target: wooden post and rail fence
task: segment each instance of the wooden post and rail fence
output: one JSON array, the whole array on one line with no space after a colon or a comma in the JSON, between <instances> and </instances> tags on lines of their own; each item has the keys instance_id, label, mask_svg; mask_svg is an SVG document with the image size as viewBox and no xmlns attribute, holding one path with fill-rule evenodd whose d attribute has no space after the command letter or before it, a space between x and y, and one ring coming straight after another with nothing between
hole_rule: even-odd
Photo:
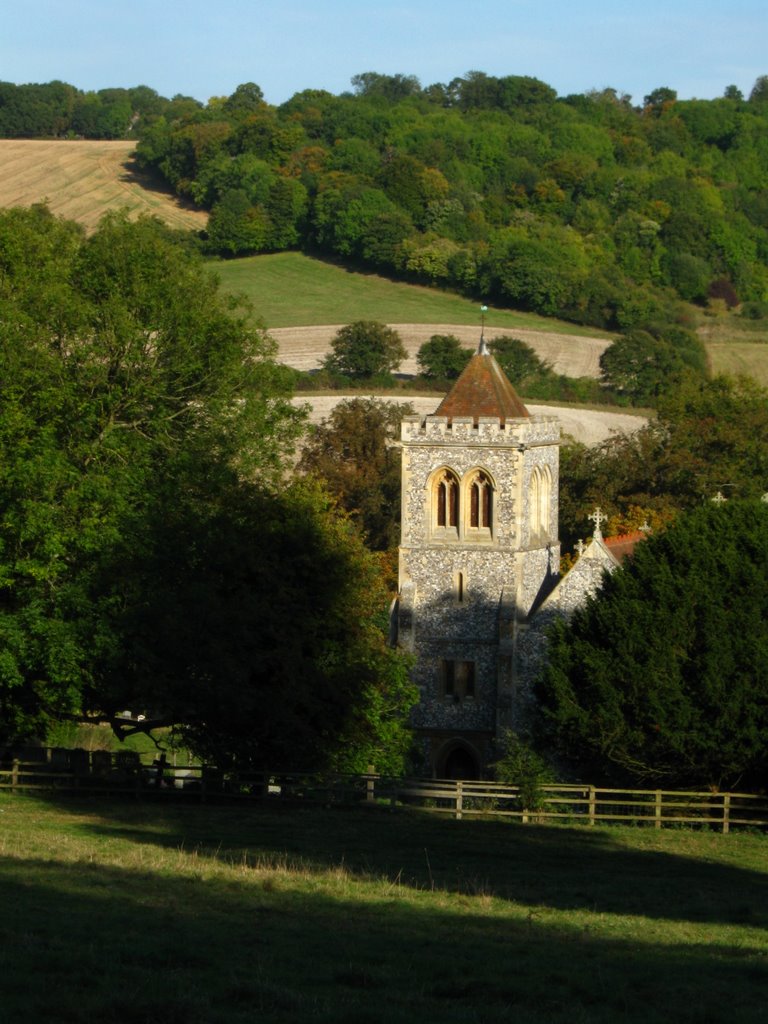
<instances>
[{"instance_id":1,"label":"wooden post and rail fence","mask_svg":"<svg viewBox=\"0 0 768 1024\"><path fill-rule=\"evenodd\" d=\"M6 756L0 760L0 793L44 792L135 796L140 798L200 800L257 800L280 804L303 803L401 807L413 807L456 818L512 819L525 824L563 823L571 825L640 824L657 828L675 824L704 827L727 833L733 828L768 829L768 796L744 793L608 788L579 784L547 784L537 788L534 806L525 806L519 787L487 781L463 781L384 777L372 771L363 775L321 774L294 772L224 772L210 766L191 764L178 767L158 758L151 764L128 752L53 751L43 748L38 759Z\"/></svg>"}]
</instances>

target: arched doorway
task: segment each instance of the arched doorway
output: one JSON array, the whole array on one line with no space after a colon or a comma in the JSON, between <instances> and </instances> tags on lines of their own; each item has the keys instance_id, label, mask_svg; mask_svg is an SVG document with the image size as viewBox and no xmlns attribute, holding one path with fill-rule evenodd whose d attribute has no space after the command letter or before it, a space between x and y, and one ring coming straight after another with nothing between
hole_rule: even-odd
<instances>
[{"instance_id":1,"label":"arched doorway","mask_svg":"<svg viewBox=\"0 0 768 1024\"><path fill-rule=\"evenodd\" d=\"M457 780L477 780L479 776L479 765L477 756L471 749L463 745L458 745L451 748L442 759L442 770L438 771L438 777Z\"/></svg>"}]
</instances>

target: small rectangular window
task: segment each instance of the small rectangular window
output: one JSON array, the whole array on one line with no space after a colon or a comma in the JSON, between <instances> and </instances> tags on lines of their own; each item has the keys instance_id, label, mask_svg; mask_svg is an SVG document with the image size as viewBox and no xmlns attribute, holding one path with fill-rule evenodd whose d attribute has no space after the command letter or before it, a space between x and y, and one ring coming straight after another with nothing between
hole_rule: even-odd
<instances>
[{"instance_id":1,"label":"small rectangular window","mask_svg":"<svg viewBox=\"0 0 768 1024\"><path fill-rule=\"evenodd\" d=\"M442 690L444 697L452 699L455 703L459 703L467 699L473 699L475 695L475 661L470 661L445 659L441 662Z\"/></svg>"}]
</instances>

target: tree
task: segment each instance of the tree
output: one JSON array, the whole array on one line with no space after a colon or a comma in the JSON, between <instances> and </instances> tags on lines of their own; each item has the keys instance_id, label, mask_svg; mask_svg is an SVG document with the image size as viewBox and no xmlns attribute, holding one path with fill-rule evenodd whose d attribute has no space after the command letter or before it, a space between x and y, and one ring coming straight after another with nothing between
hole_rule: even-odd
<instances>
[{"instance_id":1,"label":"tree","mask_svg":"<svg viewBox=\"0 0 768 1024\"><path fill-rule=\"evenodd\" d=\"M121 591L130 598L116 611L116 625L125 645L111 661L108 684L125 700L126 678L132 683L128 706L150 708L156 720L174 722L180 740L208 763L238 767L366 770L371 763L384 772L400 773L411 743L406 716L417 695L409 681L407 661L387 644L388 595L377 558L366 550L358 533L322 490L306 481L287 485L278 494L238 481L211 493L207 478L202 476L148 525L145 552L140 559L120 558Z\"/></svg>"},{"instance_id":2,"label":"tree","mask_svg":"<svg viewBox=\"0 0 768 1024\"><path fill-rule=\"evenodd\" d=\"M522 382L551 372L551 366L539 358L532 347L522 340L506 336L499 336L491 340L488 344L489 349L514 385L518 387Z\"/></svg>"},{"instance_id":3,"label":"tree","mask_svg":"<svg viewBox=\"0 0 768 1024\"><path fill-rule=\"evenodd\" d=\"M541 740L573 763L580 775L647 784L722 787L766 784L768 774L768 506L756 500L745 502L732 501L721 507L708 503L681 517L667 531L639 545L628 565L605 579L599 593L568 623L560 622L551 634L548 665L536 689L542 717Z\"/></svg>"},{"instance_id":4,"label":"tree","mask_svg":"<svg viewBox=\"0 0 768 1024\"><path fill-rule=\"evenodd\" d=\"M393 443L399 436L400 424L404 416L413 412L411 405L395 404L372 398L357 398L338 403L328 418L312 429L302 451L299 468L302 472L319 477L330 492L360 527L369 547L380 552L391 549L398 543L400 510L400 453Z\"/></svg>"},{"instance_id":5,"label":"tree","mask_svg":"<svg viewBox=\"0 0 768 1024\"><path fill-rule=\"evenodd\" d=\"M375 72L364 72L351 77L351 82L356 94L368 98L379 98L391 103L396 103L410 96L417 95L420 91L419 79L415 76L402 74L386 75Z\"/></svg>"},{"instance_id":6,"label":"tree","mask_svg":"<svg viewBox=\"0 0 768 1024\"><path fill-rule=\"evenodd\" d=\"M207 227L207 248L215 252L233 256L262 251L268 247L268 241L272 233L272 225L269 217L262 207L252 205L244 191L240 189L230 189L224 193L220 200L213 206Z\"/></svg>"},{"instance_id":7,"label":"tree","mask_svg":"<svg viewBox=\"0 0 768 1024\"><path fill-rule=\"evenodd\" d=\"M677 101L677 92L669 87L660 87L655 89L649 94L644 97L643 104L645 108L650 108L657 114L671 107Z\"/></svg>"},{"instance_id":8,"label":"tree","mask_svg":"<svg viewBox=\"0 0 768 1024\"><path fill-rule=\"evenodd\" d=\"M420 347L417 354L417 362L421 375L430 380L447 381L457 379L471 357L471 351L463 347L459 338L451 334L446 335L432 335L429 340Z\"/></svg>"},{"instance_id":9,"label":"tree","mask_svg":"<svg viewBox=\"0 0 768 1024\"><path fill-rule=\"evenodd\" d=\"M635 330L614 341L600 356L601 377L604 383L630 400L632 404L654 406L660 394L674 383L675 377L682 370L683 364L673 347L662 339L656 338L646 331Z\"/></svg>"},{"instance_id":10,"label":"tree","mask_svg":"<svg viewBox=\"0 0 768 1024\"><path fill-rule=\"evenodd\" d=\"M0 259L4 265L0 335L0 643L0 716L6 736L41 732L52 717L118 709L118 692L105 689L108 667L127 646L115 613L125 602L120 565L146 551L153 523L163 518L204 465L212 494L233 479L257 478L265 488L277 484L300 428L300 418L290 404L290 374L273 361L274 347L263 332L249 323L248 311L222 294L198 260L172 242L169 232L155 221L107 217L90 239L40 209L0 215Z\"/></svg>"},{"instance_id":11,"label":"tree","mask_svg":"<svg viewBox=\"0 0 768 1024\"><path fill-rule=\"evenodd\" d=\"M249 82L238 85L233 94L228 97L224 103L224 111L239 119L244 118L259 111L265 106L263 92L257 84Z\"/></svg>"},{"instance_id":12,"label":"tree","mask_svg":"<svg viewBox=\"0 0 768 1024\"><path fill-rule=\"evenodd\" d=\"M391 374L407 355L399 334L393 329L377 321L357 320L343 327L336 333L331 343L333 351L324 361L324 366L332 372L353 378L360 379Z\"/></svg>"},{"instance_id":13,"label":"tree","mask_svg":"<svg viewBox=\"0 0 768 1024\"><path fill-rule=\"evenodd\" d=\"M762 104L768 101L768 75L760 75L756 80L750 93L749 99L750 103Z\"/></svg>"},{"instance_id":14,"label":"tree","mask_svg":"<svg viewBox=\"0 0 768 1024\"><path fill-rule=\"evenodd\" d=\"M560 506L560 519L563 535L573 541L583 535L588 515L598 503L611 516L625 512L633 505L655 510L666 518L671 514L694 509L724 488L729 494L758 499L768 485L768 449L763 440L768 434L768 391L745 378L734 381L720 375L710 380L686 373L675 388L665 392L659 400L656 417L640 430L614 436L597 446L566 445L562 452Z\"/></svg>"}]
</instances>

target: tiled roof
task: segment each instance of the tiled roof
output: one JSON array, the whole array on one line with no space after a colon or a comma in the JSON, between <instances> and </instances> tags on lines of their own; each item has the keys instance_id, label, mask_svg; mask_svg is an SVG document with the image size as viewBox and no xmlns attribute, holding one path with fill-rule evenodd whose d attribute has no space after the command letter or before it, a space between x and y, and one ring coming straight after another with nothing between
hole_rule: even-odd
<instances>
[{"instance_id":1,"label":"tiled roof","mask_svg":"<svg viewBox=\"0 0 768 1024\"><path fill-rule=\"evenodd\" d=\"M631 533L608 538L604 538L604 542L610 551L619 562L623 562L624 559L632 554L637 543L646 539L646 533L642 531L638 530Z\"/></svg>"},{"instance_id":2,"label":"tiled roof","mask_svg":"<svg viewBox=\"0 0 768 1024\"><path fill-rule=\"evenodd\" d=\"M435 412L435 416L447 416L450 423L454 417L472 417L476 424L479 417L498 417L503 425L509 419L527 418L530 414L501 368L481 343L480 351L473 356L451 390Z\"/></svg>"}]
</instances>

